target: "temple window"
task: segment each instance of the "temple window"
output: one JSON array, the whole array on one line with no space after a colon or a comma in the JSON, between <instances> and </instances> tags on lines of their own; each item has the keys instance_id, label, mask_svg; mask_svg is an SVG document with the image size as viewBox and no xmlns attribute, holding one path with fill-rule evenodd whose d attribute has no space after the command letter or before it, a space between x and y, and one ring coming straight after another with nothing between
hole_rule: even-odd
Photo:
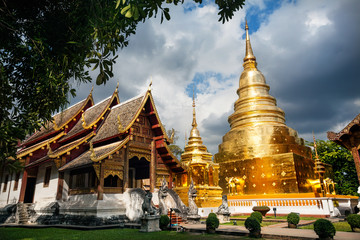
<instances>
[{"instance_id":1,"label":"temple window","mask_svg":"<svg viewBox=\"0 0 360 240\"><path fill-rule=\"evenodd\" d=\"M18 189L18 185L20 174L20 172L16 173L15 177L15 181L13 190L16 191Z\"/></svg>"},{"instance_id":2,"label":"temple window","mask_svg":"<svg viewBox=\"0 0 360 240\"><path fill-rule=\"evenodd\" d=\"M3 192L6 192L8 181L9 175L6 175L5 177L3 189Z\"/></svg>"},{"instance_id":3,"label":"temple window","mask_svg":"<svg viewBox=\"0 0 360 240\"><path fill-rule=\"evenodd\" d=\"M118 176L113 176L112 175L108 176L108 177L104 179L104 187L120 187L121 185L121 184L120 180Z\"/></svg>"},{"instance_id":4,"label":"temple window","mask_svg":"<svg viewBox=\"0 0 360 240\"><path fill-rule=\"evenodd\" d=\"M94 168L83 168L85 169L80 169L74 170L70 172L70 181L69 183L70 189L77 189L94 188L96 185L96 180L97 178L94 170L92 169Z\"/></svg>"},{"instance_id":5,"label":"temple window","mask_svg":"<svg viewBox=\"0 0 360 240\"><path fill-rule=\"evenodd\" d=\"M44 178L44 183L43 187L48 187L49 185L51 173L51 166L50 166L46 168Z\"/></svg>"}]
</instances>

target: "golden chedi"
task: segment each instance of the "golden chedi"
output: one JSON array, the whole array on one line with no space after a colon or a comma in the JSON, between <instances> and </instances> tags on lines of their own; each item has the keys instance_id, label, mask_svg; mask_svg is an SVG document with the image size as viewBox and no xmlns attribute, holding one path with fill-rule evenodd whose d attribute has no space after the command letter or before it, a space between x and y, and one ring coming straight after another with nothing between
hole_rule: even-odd
<instances>
[{"instance_id":1,"label":"golden chedi","mask_svg":"<svg viewBox=\"0 0 360 240\"><path fill-rule=\"evenodd\" d=\"M181 164L186 171L175 176L175 186L174 190L177 192L181 199L186 204L188 204L188 190L192 180L197 191L197 196L195 200L196 205L200 208L203 207L218 207L221 203L221 194L223 190L219 186L219 164L214 163L212 160L212 154L208 152L206 147L203 143L198 129L197 128L195 105L195 101L193 98L193 118L192 127L187 145L185 147L184 152L181 156Z\"/></svg>"},{"instance_id":2,"label":"golden chedi","mask_svg":"<svg viewBox=\"0 0 360 240\"><path fill-rule=\"evenodd\" d=\"M285 114L276 104L276 99L268 93L270 88L266 83L265 77L257 68L257 63L251 47L247 22L246 24L246 52L243 65L244 69L240 77L237 93L239 97L234 106L234 112L228 119L231 128L229 132L224 135L223 141L219 146L219 151L215 156L215 162L220 164L220 185L224 190L224 194L234 195L253 194L267 194L300 193L311 192L311 186L307 183L307 179L314 179L314 164L311 158L311 148L304 146L304 140L298 137L297 132L285 125Z\"/></svg>"}]
</instances>

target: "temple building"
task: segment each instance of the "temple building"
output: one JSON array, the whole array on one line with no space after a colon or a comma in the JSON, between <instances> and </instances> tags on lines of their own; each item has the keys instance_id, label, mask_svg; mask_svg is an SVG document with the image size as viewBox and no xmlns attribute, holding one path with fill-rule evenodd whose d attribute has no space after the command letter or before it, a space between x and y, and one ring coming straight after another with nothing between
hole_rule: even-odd
<instances>
[{"instance_id":1,"label":"temple building","mask_svg":"<svg viewBox=\"0 0 360 240\"><path fill-rule=\"evenodd\" d=\"M53 120L22 142L17 153L18 160L23 162L25 167L21 173L7 173L3 175L0 198L0 208L8 204L25 203L30 204L36 212L47 211L54 202L59 203L62 213L91 214L105 216L120 214L124 214L124 204L123 194L127 188L140 188L154 191L164 177L171 188L172 180L176 173L183 172L183 168L168 148L168 144L172 141L167 135L158 115L151 92L150 86L145 93L121 103L118 96L117 87L112 96L94 105L92 90L87 98L59 113L54 116Z\"/></svg>"},{"instance_id":2,"label":"temple building","mask_svg":"<svg viewBox=\"0 0 360 240\"><path fill-rule=\"evenodd\" d=\"M193 116L192 127L187 145L185 147L184 152L181 156L181 165L186 171L177 173L175 176L175 186L174 190L178 193L182 201L186 204L188 203L188 191L192 180L197 193L197 196L195 200L196 205L201 208L210 207L216 207L221 205L221 195L223 191L219 185L219 178L218 174L219 170L219 164L212 162L212 154L207 151L207 147L203 143L199 131L197 127L195 105L195 100L193 96Z\"/></svg>"},{"instance_id":3,"label":"temple building","mask_svg":"<svg viewBox=\"0 0 360 240\"><path fill-rule=\"evenodd\" d=\"M311 158L311 149L305 146L303 139L299 138L297 132L285 125L285 114L276 104L276 99L268 93L270 88L266 83L265 78L258 69L256 60L250 42L247 22L246 24L246 51L243 65L244 69L241 75L237 92L239 97L234 106L234 112L228 119L231 128L229 132L224 135L223 141L219 146L219 151L215 156L215 162L220 163L220 185L226 193L231 195L260 194L303 193L312 191L307 182L308 179L315 179L314 172L314 163Z\"/></svg>"},{"instance_id":4,"label":"temple building","mask_svg":"<svg viewBox=\"0 0 360 240\"><path fill-rule=\"evenodd\" d=\"M327 135L328 139L344 147L350 151L353 157L355 164L357 174L359 183L360 185L360 158L359 154L360 148L360 114L358 114L347 126L339 132L337 133L331 132L331 131L327 133ZM359 189L360 191L360 186Z\"/></svg>"}]
</instances>

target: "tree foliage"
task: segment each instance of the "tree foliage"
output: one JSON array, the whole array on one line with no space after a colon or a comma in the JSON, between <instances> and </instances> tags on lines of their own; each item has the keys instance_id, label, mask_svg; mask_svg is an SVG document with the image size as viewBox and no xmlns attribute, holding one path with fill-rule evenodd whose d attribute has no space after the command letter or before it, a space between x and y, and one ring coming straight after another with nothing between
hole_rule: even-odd
<instances>
[{"instance_id":1,"label":"tree foliage","mask_svg":"<svg viewBox=\"0 0 360 240\"><path fill-rule=\"evenodd\" d=\"M68 102L69 93L75 96L75 90L71 88L70 80L77 82L90 82L89 69L99 71L96 80L97 85L105 84L113 75L112 70L117 57L117 51L128 45L129 37L136 32L136 28L139 23L160 15L162 23L163 19L170 20L170 13L169 6L182 4L184 0L79 0L75 1L69 0L52 1L48 0L0 0L0 98L0 160L2 164L11 156L15 157L16 147L18 139L22 140L28 134L39 128L46 121L51 120L51 115L65 106ZM225 22L232 18L233 14L244 5L244 0L235 1L231 0L216 0L215 2L219 7L219 21ZM197 3L202 3L202 0L192 0Z\"/></svg>"},{"instance_id":2,"label":"tree foliage","mask_svg":"<svg viewBox=\"0 0 360 240\"><path fill-rule=\"evenodd\" d=\"M177 140L179 139L178 135L178 131L174 130L173 141L173 142L170 146L169 144L169 148L174 155L180 160L181 156L182 153L184 152L182 148L177 145L176 144ZM167 135L170 136L172 135L172 130L167 130Z\"/></svg>"},{"instance_id":3,"label":"tree foliage","mask_svg":"<svg viewBox=\"0 0 360 240\"><path fill-rule=\"evenodd\" d=\"M316 140L318 155L322 162L332 165L333 170L334 178L336 193L342 195L358 195L357 192L358 184L357 175L353 158L351 154L348 150L337 144L331 141ZM315 152L313 149L313 159L315 159Z\"/></svg>"}]
</instances>

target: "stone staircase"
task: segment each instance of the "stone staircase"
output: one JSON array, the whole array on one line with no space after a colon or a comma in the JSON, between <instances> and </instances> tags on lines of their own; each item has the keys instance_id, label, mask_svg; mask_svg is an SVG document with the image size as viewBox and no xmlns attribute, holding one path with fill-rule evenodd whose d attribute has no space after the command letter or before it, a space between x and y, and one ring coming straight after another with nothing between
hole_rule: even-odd
<instances>
[{"instance_id":1,"label":"stone staircase","mask_svg":"<svg viewBox=\"0 0 360 240\"><path fill-rule=\"evenodd\" d=\"M178 225L183 222L183 220L180 216L176 215L173 211L171 214L171 224L178 224ZM168 216L170 219L170 211L168 211Z\"/></svg>"},{"instance_id":2,"label":"stone staircase","mask_svg":"<svg viewBox=\"0 0 360 240\"><path fill-rule=\"evenodd\" d=\"M25 224L29 223L29 222L31 215L32 209L34 204L30 203L18 203L17 206L17 212L16 214L17 218L17 222L20 224Z\"/></svg>"}]
</instances>

